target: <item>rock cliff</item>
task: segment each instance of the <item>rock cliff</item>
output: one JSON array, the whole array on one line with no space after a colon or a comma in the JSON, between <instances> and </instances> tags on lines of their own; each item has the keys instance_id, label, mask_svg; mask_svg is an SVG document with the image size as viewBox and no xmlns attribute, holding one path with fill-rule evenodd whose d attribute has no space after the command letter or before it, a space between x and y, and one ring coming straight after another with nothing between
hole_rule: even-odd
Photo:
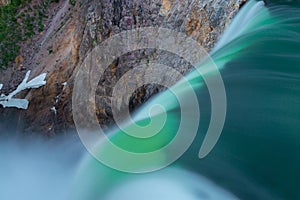
<instances>
[{"instance_id":1,"label":"rock cliff","mask_svg":"<svg viewBox=\"0 0 300 200\"><path fill-rule=\"evenodd\" d=\"M1 127L5 127L7 120L16 119L13 127L26 132L35 132L50 136L58 134L74 128L72 117L72 89L74 81L74 73L80 65L89 51L98 44L113 35L123 31L140 27L159 26L182 32L192 37L209 52L227 25L246 0L207 0L203 1L197 0L101 0L78 0L76 1L60 1L51 3L46 12L48 17L43 19L44 29L21 44L20 52L14 62L10 63L8 69L0 71L0 83L5 83L7 92L15 88L22 79L27 70L32 70L32 77L44 72L48 73L46 86L36 90L31 90L21 94L30 101L29 110L0 109ZM115 84L125 72L138 64L155 60L173 67L183 73L190 71L190 66L179 58L168 53L150 49L131 52L117 59L112 63L99 82L96 95L96 111L100 124L105 127L113 123L110 101L112 90ZM146 85L134 92L130 101L130 106L132 110L144 102L154 94L165 88L157 85ZM41 1L32 1L32 5L41 3Z\"/></svg>"}]
</instances>

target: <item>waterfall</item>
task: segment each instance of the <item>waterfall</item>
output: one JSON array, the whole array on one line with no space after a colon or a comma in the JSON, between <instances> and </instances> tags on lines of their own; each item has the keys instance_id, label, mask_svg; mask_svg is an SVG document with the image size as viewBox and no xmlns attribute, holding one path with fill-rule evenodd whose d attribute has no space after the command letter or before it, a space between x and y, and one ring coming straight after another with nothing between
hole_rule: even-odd
<instances>
[{"instance_id":1,"label":"waterfall","mask_svg":"<svg viewBox=\"0 0 300 200\"><path fill-rule=\"evenodd\" d=\"M198 69L202 70L202 78L197 69L185 76L192 87L184 86L184 81L180 81L171 88L173 92L167 91L158 95L151 100L133 116L134 122L139 125L150 125L144 129L134 129L137 127L129 123L126 129L142 134L152 129L157 124L153 123L161 114L158 112L149 119L149 109L154 105L159 104L167 111L167 118L159 134L154 137L141 140L128 136L125 131L117 128L110 133L110 140L123 149L138 153L143 153L160 148L172 141L180 124L180 104L177 98L189 101L189 93L192 89L197 95L201 112L201 120L196 138L187 152L172 165L158 172L153 172L153 177L160 173L162 179L150 186L145 183L145 188L141 190L136 186L126 188L131 199L143 199L146 191L155 193L156 184L161 184L164 189L164 181L169 180L169 170L175 167L177 171L172 176L173 182L178 182L185 188L189 188L195 199L201 199L201 195L213 197L220 186L239 198L244 199L295 199L300 197L297 191L297 170L300 166L300 145L297 140L300 128L300 106L299 102L300 96L300 64L300 36L300 10L287 6L274 6L266 7L262 1L252 1L247 3L235 18L211 53L211 57L221 73L225 85L227 100L227 109L225 125L219 140L210 153L203 159L198 159L197 155L201 144L205 138L205 134L212 114L210 107L210 94L204 83L204 78L213 76L217 73L212 70L205 70L207 66L213 64L208 60L199 64ZM74 190L78 192L71 199L97 198L104 199L113 194L115 199L122 198L122 195L118 196L119 187L125 184L131 185L143 178L151 179L152 175L128 174L110 169L88 156L79 170L78 180ZM197 180L201 185L207 178L214 183L216 191L210 193L209 189L203 188L194 190L188 184ZM119 157L116 153L111 152L105 142L98 146L98 153L113 157ZM172 156L172 152L164 151L158 159L151 162L158 165ZM137 166L144 167L145 160L141 159L139 164L121 159L128 168ZM189 180L182 178L180 173L197 173L200 177L195 176ZM193 121L192 113L184 113L183 117ZM182 129L189 134L189 124ZM235 197L225 193L223 199ZM171 193L166 199L176 199Z\"/></svg>"},{"instance_id":2,"label":"waterfall","mask_svg":"<svg viewBox=\"0 0 300 200\"><path fill-rule=\"evenodd\" d=\"M37 141L38 145L28 144L24 146L31 149L24 154L23 149L15 148L13 143L0 142L0 155L2 161L0 167L0 199L69 199L73 200L164 199L180 200L209 199L223 200L232 199L300 199L298 180L300 176L300 144L299 140L300 120L300 10L291 6L283 5L266 5L261 1L251 0L243 6L210 54L210 58L199 63L196 68L168 90L155 96L133 114L132 121L126 122L123 130L115 126L107 135L111 142L123 149L136 154L142 154L159 149L172 142L179 128L188 135L191 131L190 126L198 119L194 112L197 108L189 108L192 101L190 93L195 93L198 101L201 115L196 134L190 146L175 162L160 170L147 173L126 173L111 168L100 162L88 153L84 153L77 143L62 143L57 152L62 152L60 157L53 157L50 149L45 147L45 142ZM214 115L212 107L211 92L204 81L219 73L222 77L226 93L226 116L221 135L206 134ZM97 154L117 159L128 169L145 169L149 165L159 166L179 151L175 148L162 151L149 161L144 156L137 162L118 157L117 153L112 151L108 143L101 141L94 147ZM136 135L149 134L154 130L159 130L157 136L146 138L136 138L126 134L126 130ZM192 112L181 112L182 102ZM206 143L209 147L205 154L200 153ZM183 136L176 147L186 140ZM181 127L183 117L186 123ZM13 192L18 190L22 187L22 192ZM216 65L216 69L208 67ZM216 107L216 112L222 108ZM71 151L64 151L70 147ZM159 104L159 109L154 108Z\"/></svg>"}]
</instances>

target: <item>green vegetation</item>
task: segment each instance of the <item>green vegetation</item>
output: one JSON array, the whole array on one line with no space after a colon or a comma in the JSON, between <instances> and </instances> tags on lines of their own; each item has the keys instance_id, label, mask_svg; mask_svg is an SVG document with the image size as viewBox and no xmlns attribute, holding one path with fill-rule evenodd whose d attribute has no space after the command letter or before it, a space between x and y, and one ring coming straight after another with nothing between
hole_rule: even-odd
<instances>
[{"instance_id":1,"label":"green vegetation","mask_svg":"<svg viewBox=\"0 0 300 200\"><path fill-rule=\"evenodd\" d=\"M73 6L75 6L76 2L75 0L69 0L69 3Z\"/></svg>"},{"instance_id":2,"label":"green vegetation","mask_svg":"<svg viewBox=\"0 0 300 200\"><path fill-rule=\"evenodd\" d=\"M22 35L19 30L19 25L16 14L18 10L18 9L24 2L24 0L12 0L11 3L5 6L0 7L0 53L1 57L0 62L0 67L2 68L6 68L9 62L10 61L16 57L19 51L19 45L17 45L17 41L21 40L22 39Z\"/></svg>"},{"instance_id":3,"label":"green vegetation","mask_svg":"<svg viewBox=\"0 0 300 200\"><path fill-rule=\"evenodd\" d=\"M59 0L44 0L38 5L31 5L31 0L11 0L11 2L7 5L0 7L0 68L4 69L8 67L9 63L12 62L19 53L20 46L21 42L23 42L38 33L44 31L44 26L43 19L49 17L46 15L46 11L50 3L54 2L55 3L59 2Z\"/></svg>"}]
</instances>

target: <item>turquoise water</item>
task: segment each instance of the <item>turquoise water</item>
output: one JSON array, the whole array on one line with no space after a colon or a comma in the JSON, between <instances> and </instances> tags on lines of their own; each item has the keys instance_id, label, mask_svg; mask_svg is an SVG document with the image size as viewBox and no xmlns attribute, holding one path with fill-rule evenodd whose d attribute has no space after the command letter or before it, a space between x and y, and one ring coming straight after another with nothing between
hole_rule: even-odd
<instances>
[{"instance_id":1,"label":"turquoise water","mask_svg":"<svg viewBox=\"0 0 300 200\"><path fill-rule=\"evenodd\" d=\"M110 140L124 149L138 153L144 153L158 149L169 143L176 134L182 116L191 122L195 120L193 112L181 114L178 96L188 102L188 94L192 91L196 92L201 114L197 135L191 146L175 163L159 171L143 174L133 174L120 172L105 166L86 153L83 159L79 161L83 147L78 147L78 143L52 144L51 148L59 146L54 152L41 141L24 149L22 145L16 150L13 144L0 145L1 150L0 181L0 199L49 199L94 200L143 199L190 200L213 199L218 200L235 199L264 200L289 199L293 200L300 199L299 183L300 175L300 70L300 11L297 7L297 2L283 3L279 1L267 5L253 0L246 4L235 18L211 53L211 57L222 75L226 92L226 118L222 134L210 153L202 159L198 158L199 150L204 139L212 115L210 95L203 79L196 70L186 76L191 88L179 81L173 88L176 92L177 97L168 90L152 99L134 115L135 122L141 126L150 125L141 131L129 125L128 130L143 134L155 130L164 116L159 112L155 114L153 124L148 115L148 108L155 104L160 104L167 112L167 120L160 132L152 138L138 139L126 135L123 131L116 129L110 132ZM159 165L169 158L172 153L164 151L150 164ZM119 156L109 151L105 143L97 147L98 153L113 157ZM147 165L147 158L138 163L123 160L125 166L143 168ZM210 78L216 75L216 71L209 71L203 75ZM208 60L197 67L202 68L211 64ZM189 133L189 123L182 129Z\"/></svg>"},{"instance_id":2,"label":"turquoise water","mask_svg":"<svg viewBox=\"0 0 300 200\"><path fill-rule=\"evenodd\" d=\"M227 111L225 124L219 141L207 157L199 160L197 156L211 117L209 94L202 78L197 71L192 72L186 76L196 93L201 107L201 119L197 136L189 150L176 162L164 170L145 175L126 174L109 169L92 158L86 158L79 171L78 182L82 183L76 185L74 191L80 191L71 198L84 199L106 199L124 185L134 183L145 177L150 179L158 174L164 180L168 180L169 169L177 168L176 173L172 174L172 179L181 183L183 187L189 187L189 183L198 180L199 185L203 180L195 175L189 181L182 178L181 173L195 173L208 178L220 187L224 188L237 197L243 199L300 199L298 184L300 176L300 144L299 140L300 120L300 10L295 7L280 4L265 6L262 2L250 1L243 8L224 34L222 38L211 53L212 58L220 70L225 85L227 100ZM155 97L143 108L138 111L136 123L144 126L150 122L147 109L153 104L160 103L167 111L167 120L164 127L157 136L143 140L130 137L120 130L115 130L110 137L111 141L126 150L139 153L157 149L169 143L175 135L180 121L180 107L176 97L168 91ZM142 199L146 192L135 187L127 187L130 199ZM198 189L193 188L188 191L194 195L193 199L202 199L200 193L210 196L215 193L206 188ZM172 88L183 96L187 94L189 89L179 83ZM104 153L113 157L118 156L106 150L105 144L99 147L99 154ZM158 164L168 158L169 154L165 151L159 159L151 161ZM137 165L144 167L143 160L139 164L128 162L128 166ZM156 189L150 186L145 189L154 193ZM211 71L203 76L214 76L215 72ZM211 63L202 63L200 68ZM177 199L171 195L167 199ZM163 184L159 181L152 185ZM145 132L136 129L132 131ZM189 131L188 125L184 130ZM149 130L154 127L148 126Z\"/></svg>"}]
</instances>

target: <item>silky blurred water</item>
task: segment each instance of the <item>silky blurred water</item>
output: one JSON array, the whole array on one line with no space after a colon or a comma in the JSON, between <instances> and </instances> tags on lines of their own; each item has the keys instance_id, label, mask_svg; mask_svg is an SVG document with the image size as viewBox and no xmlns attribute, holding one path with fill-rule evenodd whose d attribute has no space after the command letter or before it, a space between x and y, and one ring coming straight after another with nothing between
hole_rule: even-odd
<instances>
[{"instance_id":1,"label":"silky blurred water","mask_svg":"<svg viewBox=\"0 0 300 200\"><path fill-rule=\"evenodd\" d=\"M300 119L299 113L300 109L300 64L300 12L298 8L280 4L266 7L262 1L250 1L243 8L236 17L210 55L221 72L225 86L227 98L227 113L225 125L219 141L211 153L204 159L198 159L197 155L207 129L211 115L210 104L210 96L202 78L197 71L192 72L186 76L198 96L201 118L198 134L192 146L175 164L183 172L188 171L203 175L242 199L300 199L297 183L300 176L298 170L300 167L300 145L299 141ZM139 143L136 139L130 137L120 130L115 130L110 137L114 143L129 151L144 152L166 145L173 138L180 121L180 107L176 97L167 91L152 99L148 104L138 111L136 122L142 124L148 120L148 109L153 104L163 105L168 115L165 125L158 136ZM103 170L98 162L91 158L87 159L85 165L79 173L80 181L83 176L90 180L94 177L90 183L88 189L83 189L81 184L76 185L81 189L78 200L87 197L91 199L100 197L119 181L129 183L137 179L136 175L122 174L109 169L103 174L110 174L102 178ZM188 93L188 89L179 83L173 87L182 97ZM114 157L118 155L106 151L105 145L100 145L99 154L104 153ZM163 153L160 160L155 160L159 165L169 154ZM209 71L203 76L214 76L214 71ZM199 68L212 64L208 62L200 64ZM140 198L138 190L133 192ZM187 134L190 128L184 127ZM128 166L136 165L129 162ZM167 137L162 139L162 135ZM190 120L194 120L191 116Z\"/></svg>"},{"instance_id":2,"label":"silky blurred water","mask_svg":"<svg viewBox=\"0 0 300 200\"><path fill-rule=\"evenodd\" d=\"M15 140L3 140L0 144L0 199L70 199L75 200L162 199L192 199L264 199L300 199L299 183L300 173L300 144L299 140L300 118L300 9L290 5L272 5L266 6L261 2L252 0L243 7L210 55L220 70L225 86L227 98L227 114L224 128L218 142L210 154L203 159L198 159L198 153L207 129L211 115L209 93L198 73L194 71L186 76L196 92L201 110L201 119L197 136L191 147L177 162L165 169L153 173L141 174L129 174L116 171L105 166L85 152L77 139L66 142L51 143L39 140L32 142L19 142ZM157 136L143 143L138 143L119 130L113 130L110 136L111 141L125 149L145 152L162 146L171 140L180 120L179 106L175 96L167 91L155 97L144 107L138 111L141 120L136 123L147 123L148 112L144 109L157 102L167 108L168 119L162 132L168 133L167 137ZM100 146L98 152L105 151L105 146ZM204 76L213 76L215 72L211 71ZM182 89L179 82L174 88ZM185 89L180 95L185 95ZM202 63L199 67L207 65Z\"/></svg>"}]
</instances>

